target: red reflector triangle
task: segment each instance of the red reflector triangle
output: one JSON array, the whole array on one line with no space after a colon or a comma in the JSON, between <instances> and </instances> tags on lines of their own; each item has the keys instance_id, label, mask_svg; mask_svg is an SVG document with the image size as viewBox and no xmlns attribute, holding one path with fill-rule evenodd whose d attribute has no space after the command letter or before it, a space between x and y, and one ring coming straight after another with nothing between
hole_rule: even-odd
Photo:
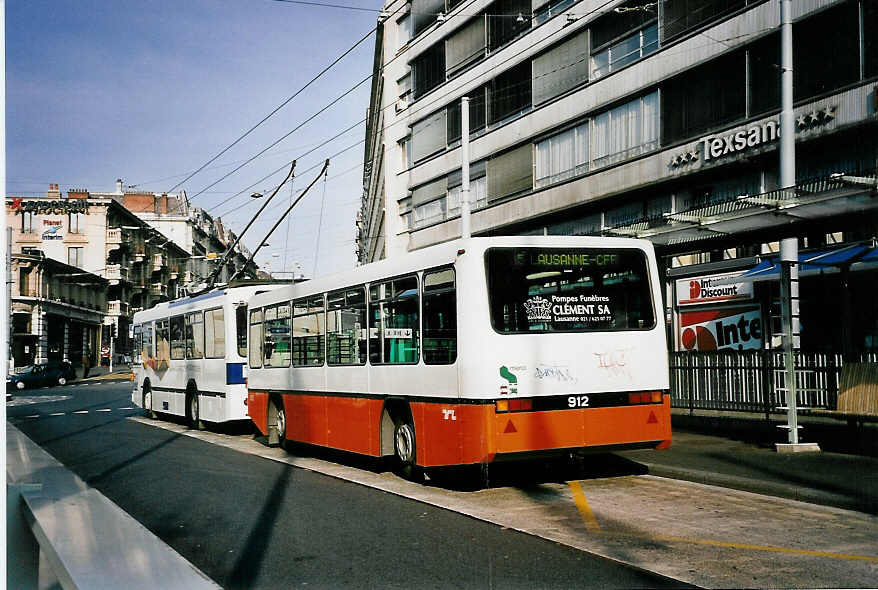
<instances>
[{"instance_id":1,"label":"red reflector triangle","mask_svg":"<svg viewBox=\"0 0 878 590\"><path fill-rule=\"evenodd\" d=\"M514 426L510 419L509 420L504 431L504 433L513 433L517 432L517 430Z\"/></svg>"},{"instance_id":2,"label":"red reflector triangle","mask_svg":"<svg viewBox=\"0 0 878 590\"><path fill-rule=\"evenodd\" d=\"M651 411L649 417L647 421L648 424L657 423L658 423L658 421L653 411Z\"/></svg>"}]
</instances>

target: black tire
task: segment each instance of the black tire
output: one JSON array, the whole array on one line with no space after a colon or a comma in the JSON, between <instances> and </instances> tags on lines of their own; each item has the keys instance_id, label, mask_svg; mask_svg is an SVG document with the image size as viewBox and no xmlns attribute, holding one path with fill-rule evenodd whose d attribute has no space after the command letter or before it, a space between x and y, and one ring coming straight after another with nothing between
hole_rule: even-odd
<instances>
[{"instance_id":1,"label":"black tire","mask_svg":"<svg viewBox=\"0 0 878 590\"><path fill-rule=\"evenodd\" d=\"M142 408L147 412L147 416L153 419L157 418L157 415L153 408L153 400L150 386L147 383L144 387L142 399Z\"/></svg>"},{"instance_id":2,"label":"black tire","mask_svg":"<svg viewBox=\"0 0 878 590\"><path fill-rule=\"evenodd\" d=\"M197 391L191 391L187 399L187 412L189 420L189 425L192 430L204 430L204 424L200 417L200 405L198 393Z\"/></svg>"},{"instance_id":3,"label":"black tire","mask_svg":"<svg viewBox=\"0 0 878 590\"><path fill-rule=\"evenodd\" d=\"M417 465L417 447L416 434L412 418L408 414L402 418L397 420L394 430L394 449L397 471L403 478L416 482L422 482L424 473L422 468Z\"/></svg>"},{"instance_id":4,"label":"black tire","mask_svg":"<svg viewBox=\"0 0 878 590\"><path fill-rule=\"evenodd\" d=\"M59 376L57 380L57 385L62 386L66 385L67 381L67 379L63 376Z\"/></svg>"},{"instance_id":5,"label":"black tire","mask_svg":"<svg viewBox=\"0 0 878 590\"><path fill-rule=\"evenodd\" d=\"M276 420L275 426L277 431L278 442L278 446L287 451L289 447L289 442L286 436L287 424L284 405L281 399L272 399L271 404L274 409Z\"/></svg>"}]
</instances>

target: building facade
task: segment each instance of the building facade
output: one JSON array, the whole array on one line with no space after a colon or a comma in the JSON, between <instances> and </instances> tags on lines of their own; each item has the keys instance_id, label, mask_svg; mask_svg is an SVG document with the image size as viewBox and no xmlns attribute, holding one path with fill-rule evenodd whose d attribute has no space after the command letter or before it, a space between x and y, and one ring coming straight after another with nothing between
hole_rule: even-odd
<instances>
[{"instance_id":1,"label":"building facade","mask_svg":"<svg viewBox=\"0 0 878 590\"><path fill-rule=\"evenodd\" d=\"M98 275L47 257L41 250L26 248L24 253L11 255L11 330L10 353L16 367L58 360L68 361L77 368L87 361L93 367L97 360L106 311L108 281Z\"/></svg>"},{"instance_id":2,"label":"building facade","mask_svg":"<svg viewBox=\"0 0 878 590\"><path fill-rule=\"evenodd\" d=\"M651 239L663 261L671 345L678 350L771 347L779 324L777 272L754 273L759 265L772 265L780 238L797 237L804 260L812 260L801 282L802 348L836 347L857 351L878 349L878 316L868 294L878 285L874 253L878 222L875 176L878 149L878 3L866 0L800 0L793 2L796 187L778 187L780 76L779 3L775 0L412 0L387 2L381 15L367 131L363 205L357 219L361 263L460 237L461 97L469 97L470 168L473 234L621 235ZM723 293L737 285L741 297L689 297L696 284Z\"/></svg>"}]
</instances>

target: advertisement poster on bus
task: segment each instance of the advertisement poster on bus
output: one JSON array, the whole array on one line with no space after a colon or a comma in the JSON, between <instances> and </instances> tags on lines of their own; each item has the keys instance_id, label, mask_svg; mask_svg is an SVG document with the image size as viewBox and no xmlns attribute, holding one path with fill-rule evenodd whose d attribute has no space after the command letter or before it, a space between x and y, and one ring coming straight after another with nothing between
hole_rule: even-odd
<instances>
[{"instance_id":1,"label":"advertisement poster on bus","mask_svg":"<svg viewBox=\"0 0 878 590\"><path fill-rule=\"evenodd\" d=\"M679 349L687 351L757 350L763 347L763 327L760 309L756 307L734 307L723 309L680 313Z\"/></svg>"},{"instance_id":2,"label":"advertisement poster on bus","mask_svg":"<svg viewBox=\"0 0 878 590\"><path fill-rule=\"evenodd\" d=\"M742 273L727 273L676 280L676 289L677 305L683 306L713 303L722 303L747 300L753 299L753 282L734 283L730 281Z\"/></svg>"}]
</instances>

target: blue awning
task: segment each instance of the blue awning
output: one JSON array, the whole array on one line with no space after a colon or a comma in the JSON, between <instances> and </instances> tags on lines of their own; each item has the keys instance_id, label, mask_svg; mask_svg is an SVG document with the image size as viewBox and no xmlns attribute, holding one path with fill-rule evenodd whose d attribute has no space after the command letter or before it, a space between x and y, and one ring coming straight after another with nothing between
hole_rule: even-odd
<instances>
[{"instance_id":1,"label":"blue awning","mask_svg":"<svg viewBox=\"0 0 878 590\"><path fill-rule=\"evenodd\" d=\"M849 265L856 270L862 270L864 265L858 263L878 264L878 248L866 245L859 244L818 251L800 253L798 258L799 276L808 276L840 272L842 266ZM774 255L759 262L756 266L736 277L727 279L730 282L751 282L767 280L778 280L780 273L780 264L778 255Z\"/></svg>"}]
</instances>

